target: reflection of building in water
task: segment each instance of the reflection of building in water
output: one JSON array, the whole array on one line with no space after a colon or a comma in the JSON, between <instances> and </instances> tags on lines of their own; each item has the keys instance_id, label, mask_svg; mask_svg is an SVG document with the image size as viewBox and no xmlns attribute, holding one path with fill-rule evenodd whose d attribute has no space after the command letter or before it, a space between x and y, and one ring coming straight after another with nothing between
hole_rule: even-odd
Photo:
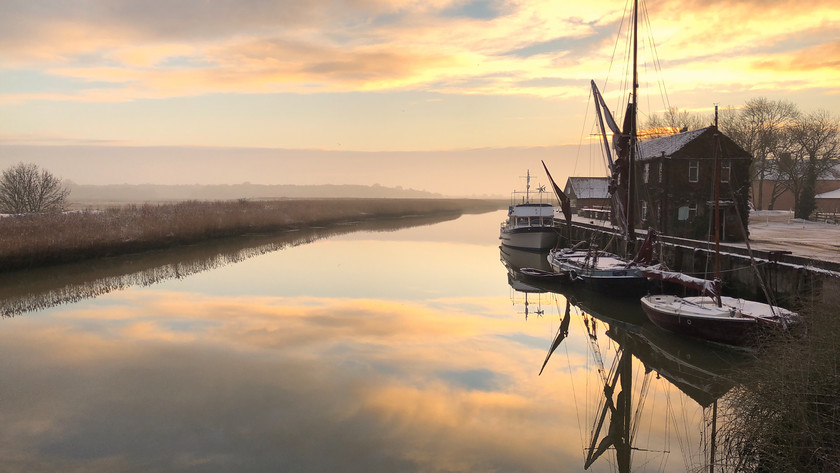
<instances>
[{"instance_id":1,"label":"reflection of building in water","mask_svg":"<svg viewBox=\"0 0 840 473\"><path fill-rule=\"evenodd\" d=\"M729 375L734 367L747 361L743 353L673 336L648 323L637 307L598 299L586 299L570 296L561 327L549 349L543 367L561 343L571 337L584 338L587 346L588 359L595 367L588 371L586 412L579 412L580 417L591 424L583 446L585 469L590 469L598 462L614 462L614 468L621 472L633 471L632 464L647 465L659 461L664 465L671 448L670 436L676 436L681 450L685 471L697 470L699 463L706 469L713 468L716 402L735 385ZM646 409L652 389L656 391L655 400L666 399L665 409L658 405ZM648 444L636 445L641 438ZM700 417L692 413L692 409L701 413ZM574 323L569 324L570 311ZM606 455L611 449L616 455ZM690 439L693 434L701 439ZM575 324L581 329L575 333ZM644 423L649 426L646 433Z\"/></svg>"},{"instance_id":2,"label":"reflection of building in water","mask_svg":"<svg viewBox=\"0 0 840 473\"><path fill-rule=\"evenodd\" d=\"M176 279L239 262L288 247L310 243L323 238L359 231L393 231L399 229L432 224L454 219L455 215L430 217L415 217L361 222L357 224L315 229L310 228L273 234L254 235L206 241L198 244L138 254L115 257L39 269L0 274L0 316L7 317L68 303L72 303L135 286L149 286L165 280Z\"/></svg>"}]
</instances>

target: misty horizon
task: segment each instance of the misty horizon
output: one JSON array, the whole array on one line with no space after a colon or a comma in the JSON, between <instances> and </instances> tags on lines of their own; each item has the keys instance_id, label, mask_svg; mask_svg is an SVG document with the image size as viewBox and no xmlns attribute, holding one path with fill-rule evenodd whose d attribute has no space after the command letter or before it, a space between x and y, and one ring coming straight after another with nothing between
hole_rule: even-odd
<instances>
[{"instance_id":1,"label":"misty horizon","mask_svg":"<svg viewBox=\"0 0 840 473\"><path fill-rule=\"evenodd\" d=\"M566 177L582 172L607 175L594 164L581 165L577 163L578 146L456 150L452 151L378 152L239 148L190 147L56 146L0 145L0 168L4 169L20 162L30 162L77 186L133 185L174 186L230 186L246 184L257 186L378 186L450 197L474 197L507 198L513 190L524 191L526 173L530 171L533 186L549 184L540 162L544 160L558 182L565 182Z\"/></svg>"}]
</instances>

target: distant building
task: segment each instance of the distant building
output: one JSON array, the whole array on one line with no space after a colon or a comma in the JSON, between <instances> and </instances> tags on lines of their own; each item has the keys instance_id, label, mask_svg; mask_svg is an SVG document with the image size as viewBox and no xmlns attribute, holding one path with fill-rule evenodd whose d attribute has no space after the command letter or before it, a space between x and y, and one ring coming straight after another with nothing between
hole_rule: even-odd
<instances>
[{"instance_id":1,"label":"distant building","mask_svg":"<svg viewBox=\"0 0 840 473\"><path fill-rule=\"evenodd\" d=\"M564 193L568 196L573 213L577 213L581 216L581 210L586 209L590 209L607 211L610 207L610 198L608 191L609 179L606 177L569 177L565 186ZM585 215L589 217L592 215Z\"/></svg>"},{"instance_id":2,"label":"distant building","mask_svg":"<svg viewBox=\"0 0 840 473\"><path fill-rule=\"evenodd\" d=\"M696 239L710 238L710 230L713 226L714 201L713 192L715 127L713 126L638 143L640 151L636 161L634 180L637 184L638 206L636 210L636 228L654 228L667 235ZM748 234L748 204L750 181L749 167L752 157L732 140L720 133L721 148L719 204L721 215L720 239L728 241L743 241Z\"/></svg>"},{"instance_id":3,"label":"distant building","mask_svg":"<svg viewBox=\"0 0 840 473\"><path fill-rule=\"evenodd\" d=\"M752 184L752 204L758 210L794 210L795 204L794 193L787 189L780 190L781 184L778 177L774 173L770 173L765 178L762 183L756 179ZM816 193L819 195L840 189L840 179L830 176L818 178L816 182ZM762 202L758 203L759 189L761 189ZM836 166L834 171L840 175L840 166ZM822 209L818 207L818 210L823 211Z\"/></svg>"},{"instance_id":4,"label":"distant building","mask_svg":"<svg viewBox=\"0 0 840 473\"><path fill-rule=\"evenodd\" d=\"M816 195L815 199L818 212L840 214L840 189L837 189Z\"/></svg>"}]
</instances>

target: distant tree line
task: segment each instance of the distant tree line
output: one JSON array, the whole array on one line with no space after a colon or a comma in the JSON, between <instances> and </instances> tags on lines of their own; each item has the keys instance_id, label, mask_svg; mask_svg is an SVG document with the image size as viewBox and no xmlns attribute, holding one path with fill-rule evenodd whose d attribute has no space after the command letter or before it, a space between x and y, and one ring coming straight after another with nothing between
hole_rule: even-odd
<instances>
[{"instance_id":1,"label":"distant tree line","mask_svg":"<svg viewBox=\"0 0 840 473\"><path fill-rule=\"evenodd\" d=\"M752 196L756 208L763 208L765 201L772 210L777 198L786 191L790 191L794 198L794 213L796 218L808 218L816 208L816 183L818 179L837 177L836 167L840 160L840 119L823 109L808 113L801 112L796 104L782 100L774 101L762 97L748 100L742 108L729 107L719 112L719 129L752 155L751 180L758 183L756 194ZM713 122L713 116L673 108L663 113L650 116L644 128L651 131L642 138L650 138L700 128ZM774 183L769 196L764 194L764 181Z\"/></svg>"}]
</instances>

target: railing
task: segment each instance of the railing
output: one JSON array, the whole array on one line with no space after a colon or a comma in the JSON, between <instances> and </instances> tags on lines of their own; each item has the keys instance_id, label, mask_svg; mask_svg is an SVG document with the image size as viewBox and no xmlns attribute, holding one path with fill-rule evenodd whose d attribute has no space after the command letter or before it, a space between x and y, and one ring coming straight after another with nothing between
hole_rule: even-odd
<instances>
[{"instance_id":1,"label":"railing","mask_svg":"<svg viewBox=\"0 0 840 473\"><path fill-rule=\"evenodd\" d=\"M610 220L611 216L611 212L609 209L595 208L582 208L576 213L581 217L588 218L605 221Z\"/></svg>"},{"instance_id":2,"label":"railing","mask_svg":"<svg viewBox=\"0 0 840 473\"><path fill-rule=\"evenodd\" d=\"M840 223L840 213L836 211L830 212L819 212L819 211L815 213L815 221L821 221L827 223L837 224Z\"/></svg>"}]
</instances>

